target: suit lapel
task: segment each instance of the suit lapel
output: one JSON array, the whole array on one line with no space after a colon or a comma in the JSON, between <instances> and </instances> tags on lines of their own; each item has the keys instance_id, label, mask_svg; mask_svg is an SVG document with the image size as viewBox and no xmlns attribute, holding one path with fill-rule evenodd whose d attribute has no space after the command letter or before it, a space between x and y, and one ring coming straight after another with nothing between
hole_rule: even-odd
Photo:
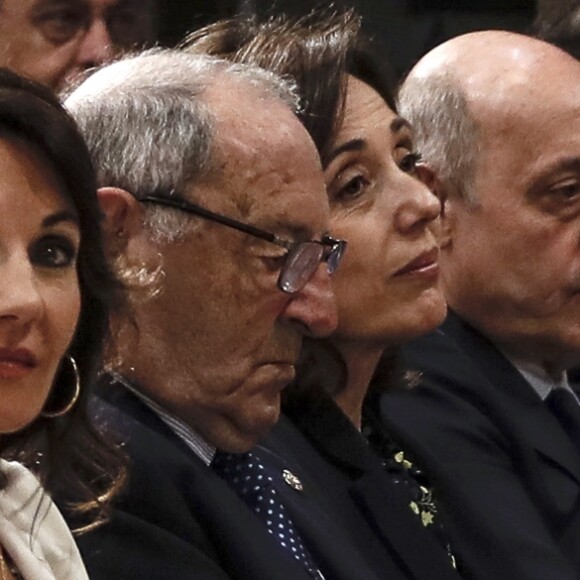
<instances>
[{"instance_id":1,"label":"suit lapel","mask_svg":"<svg viewBox=\"0 0 580 580\"><path fill-rule=\"evenodd\" d=\"M550 412L528 382L491 342L454 314L451 311L442 327L444 334L469 356L473 363L487 379L496 399L500 397L502 405L493 411L494 417L505 425L505 431L509 432L511 423L517 422L526 433L526 438L540 454L561 466L570 476L580 483L580 455L557 420ZM514 408L518 409L517 415L512 412Z\"/></svg>"},{"instance_id":2,"label":"suit lapel","mask_svg":"<svg viewBox=\"0 0 580 580\"><path fill-rule=\"evenodd\" d=\"M396 552L414 578L429 578L441 580L457 580L457 574L453 571L444 551L433 536L425 529L409 507L409 497L403 489L394 485L384 468L379 457L372 452L364 439L329 397L327 406L318 408L316 412L309 410L300 415L300 428L317 449L330 461L350 473L350 494L364 517L387 545Z\"/></svg>"},{"instance_id":3,"label":"suit lapel","mask_svg":"<svg viewBox=\"0 0 580 580\"><path fill-rule=\"evenodd\" d=\"M111 412L122 411L125 420L135 420L153 430L168 443L171 450L183 465L181 481L177 482L191 509L193 518L198 521L211 540L222 565L231 577L237 580L313 580L302 567L276 543L263 525L246 505L224 481L197 457L173 431L150 409L132 393L117 383L111 386L115 405Z\"/></svg>"},{"instance_id":4,"label":"suit lapel","mask_svg":"<svg viewBox=\"0 0 580 580\"><path fill-rule=\"evenodd\" d=\"M352 493L366 513L366 517L373 522L374 526L384 538L398 553L416 579L429 578L443 580L457 580L458 576L453 570L446 554L433 535L423 528L419 520L410 512L408 496L401 489L396 487L386 474L374 472L364 474L352 485Z\"/></svg>"},{"instance_id":5,"label":"suit lapel","mask_svg":"<svg viewBox=\"0 0 580 580\"><path fill-rule=\"evenodd\" d=\"M255 451L269 468L281 475L287 469L300 480L304 489L298 490L290 484L282 483L279 476L277 487L281 499L315 558L320 565L328 580L378 580L354 545L349 534L342 531L342 525L333 517L331 508L318 488L316 481L303 471L299 463L292 458L282 457L270 447L260 446Z\"/></svg>"},{"instance_id":6,"label":"suit lapel","mask_svg":"<svg viewBox=\"0 0 580 580\"><path fill-rule=\"evenodd\" d=\"M352 475L361 475L377 467L377 458L370 451L367 443L350 421L329 396L324 402L314 408L306 409L298 416L293 416L292 420L296 426L314 445L321 453L334 463L347 470Z\"/></svg>"}]
</instances>

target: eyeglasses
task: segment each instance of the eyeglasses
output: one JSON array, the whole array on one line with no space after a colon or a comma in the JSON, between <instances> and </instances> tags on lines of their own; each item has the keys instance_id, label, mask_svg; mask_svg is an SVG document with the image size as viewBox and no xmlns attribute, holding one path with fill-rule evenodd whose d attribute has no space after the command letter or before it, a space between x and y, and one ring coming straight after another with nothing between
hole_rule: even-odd
<instances>
[{"instance_id":1,"label":"eyeglasses","mask_svg":"<svg viewBox=\"0 0 580 580\"><path fill-rule=\"evenodd\" d=\"M218 213L213 212L194 203L179 198L149 195L139 199L140 202L151 203L169 207L199 216L283 247L288 250L277 282L278 288L287 293L294 293L300 291L314 275L320 263L325 261L329 273L333 273L337 269L346 248L347 242L343 240L337 240L325 233L320 241L313 240L301 242L295 242L283 239L272 233L241 222Z\"/></svg>"}]
</instances>

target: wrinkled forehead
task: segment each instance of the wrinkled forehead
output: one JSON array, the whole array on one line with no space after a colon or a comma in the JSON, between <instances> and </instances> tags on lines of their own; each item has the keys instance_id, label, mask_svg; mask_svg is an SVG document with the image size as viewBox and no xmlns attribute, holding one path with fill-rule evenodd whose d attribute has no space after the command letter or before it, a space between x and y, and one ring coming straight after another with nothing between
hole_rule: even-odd
<instances>
[{"instance_id":1,"label":"wrinkled forehead","mask_svg":"<svg viewBox=\"0 0 580 580\"><path fill-rule=\"evenodd\" d=\"M565 82L558 86L533 87L517 87L509 94L498 94L491 100L474 107L476 120L480 126L483 139L490 141L503 141L531 146L535 143L546 146L555 139L559 140L565 136L574 137L580 129L580 77L575 88Z\"/></svg>"},{"instance_id":2,"label":"wrinkled forehead","mask_svg":"<svg viewBox=\"0 0 580 580\"><path fill-rule=\"evenodd\" d=\"M491 90L479 99L473 99L469 104L480 132L477 169L478 183L486 188L510 184L510 190L525 192L537 183L549 181L550 176L564 175L572 167L576 167L580 158L580 70L569 67L563 77L546 72L546 79L541 80L520 74L507 83L496 83L496 91Z\"/></svg>"},{"instance_id":3,"label":"wrinkled forehead","mask_svg":"<svg viewBox=\"0 0 580 580\"><path fill-rule=\"evenodd\" d=\"M210 103L215 129L213 151L218 167L217 179L226 198L222 201L240 216L255 223L290 231L301 230L305 237L312 237L327 227L328 204L319 157L312 140L295 115L284 103L268 97L257 100L242 94L234 103L228 103L228 97L214 107Z\"/></svg>"}]
</instances>

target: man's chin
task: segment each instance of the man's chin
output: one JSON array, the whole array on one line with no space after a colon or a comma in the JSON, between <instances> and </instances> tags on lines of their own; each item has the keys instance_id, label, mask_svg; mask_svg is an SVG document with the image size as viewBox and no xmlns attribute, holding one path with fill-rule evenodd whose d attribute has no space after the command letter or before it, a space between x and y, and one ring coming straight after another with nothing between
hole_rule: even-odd
<instances>
[{"instance_id":1,"label":"man's chin","mask_svg":"<svg viewBox=\"0 0 580 580\"><path fill-rule=\"evenodd\" d=\"M231 423L228 427L214 437L214 445L220 450L233 453L243 453L252 449L268 434L278 421L280 414L280 403L278 399L277 403L261 408L260 412L245 416L240 420Z\"/></svg>"}]
</instances>

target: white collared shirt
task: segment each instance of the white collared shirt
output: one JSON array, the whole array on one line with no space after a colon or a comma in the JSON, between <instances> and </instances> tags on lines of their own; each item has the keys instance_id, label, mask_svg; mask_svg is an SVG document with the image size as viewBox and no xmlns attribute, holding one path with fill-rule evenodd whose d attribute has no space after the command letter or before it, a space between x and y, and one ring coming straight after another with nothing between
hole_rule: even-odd
<instances>
[{"instance_id":1,"label":"white collared shirt","mask_svg":"<svg viewBox=\"0 0 580 580\"><path fill-rule=\"evenodd\" d=\"M567 373L563 370L557 378L552 376L540 365L533 362L517 360L509 359L520 373L544 402L552 390L556 388L562 388L570 392L578 402L577 396L571 388L568 381Z\"/></svg>"},{"instance_id":2,"label":"white collared shirt","mask_svg":"<svg viewBox=\"0 0 580 580\"><path fill-rule=\"evenodd\" d=\"M198 457L209 467L216 453L216 448L210 444L198 433L194 430L186 423L169 412L145 395L136 388L124 377L115 372L111 372L115 379L134 394L156 414L187 446Z\"/></svg>"}]
</instances>

